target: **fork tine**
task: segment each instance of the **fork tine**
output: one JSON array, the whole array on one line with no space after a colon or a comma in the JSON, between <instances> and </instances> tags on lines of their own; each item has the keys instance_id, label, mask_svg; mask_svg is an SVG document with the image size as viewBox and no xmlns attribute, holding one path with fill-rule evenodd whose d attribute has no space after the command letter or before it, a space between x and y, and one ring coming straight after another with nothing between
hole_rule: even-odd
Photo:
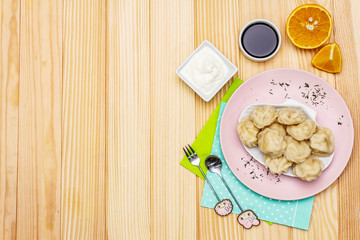
<instances>
[{"instance_id":1,"label":"fork tine","mask_svg":"<svg viewBox=\"0 0 360 240\"><path fill-rule=\"evenodd\" d=\"M186 149L191 157L194 157L193 153L189 150L187 146L185 146Z\"/></svg>"},{"instance_id":2,"label":"fork tine","mask_svg":"<svg viewBox=\"0 0 360 240\"><path fill-rule=\"evenodd\" d=\"M188 159L190 160L190 157L187 151L183 148L184 151Z\"/></svg>"},{"instance_id":3,"label":"fork tine","mask_svg":"<svg viewBox=\"0 0 360 240\"><path fill-rule=\"evenodd\" d=\"M189 147L196 157L196 155L197 155L193 148L188 144Z\"/></svg>"}]
</instances>

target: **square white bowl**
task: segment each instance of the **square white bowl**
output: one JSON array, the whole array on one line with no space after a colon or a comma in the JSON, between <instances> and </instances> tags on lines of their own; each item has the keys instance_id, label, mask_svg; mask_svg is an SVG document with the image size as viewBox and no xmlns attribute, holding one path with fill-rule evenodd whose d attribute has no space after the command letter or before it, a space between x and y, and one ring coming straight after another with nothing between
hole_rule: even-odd
<instances>
[{"instance_id":1,"label":"square white bowl","mask_svg":"<svg viewBox=\"0 0 360 240\"><path fill-rule=\"evenodd\" d=\"M238 70L236 66L229 61L216 47L209 42L209 41L206 40L201 43L183 63L177 68L176 73L182 80L200 96L203 100L207 102L211 100L216 94L233 76ZM213 94L209 96L205 96L203 92L192 84L191 83L188 79L181 74L181 71L195 54L205 46L209 47L211 49L223 60L224 64L226 64L229 70L228 71L224 76L223 80L219 82L215 89L216 89Z\"/></svg>"}]
</instances>

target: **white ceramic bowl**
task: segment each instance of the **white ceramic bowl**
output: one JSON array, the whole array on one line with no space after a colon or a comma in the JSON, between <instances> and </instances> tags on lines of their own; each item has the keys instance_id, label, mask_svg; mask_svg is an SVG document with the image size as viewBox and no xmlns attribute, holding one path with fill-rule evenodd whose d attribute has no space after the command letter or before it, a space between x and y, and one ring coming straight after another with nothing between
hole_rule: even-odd
<instances>
[{"instance_id":1,"label":"white ceramic bowl","mask_svg":"<svg viewBox=\"0 0 360 240\"><path fill-rule=\"evenodd\" d=\"M238 70L236 66L230 62L230 60L225 57L216 47L209 42L209 41L206 40L201 43L197 49L195 49L193 53L177 68L176 73L181 79L199 95L203 100L207 102L211 100L216 94L233 76L237 71ZM208 47L216 54L220 57L229 70L225 74L224 78L214 87L214 91L211 95L207 95L201 90L203 89L198 88L188 79L183 75L181 70L185 67L193 56L198 52L204 47Z\"/></svg>"},{"instance_id":2,"label":"white ceramic bowl","mask_svg":"<svg viewBox=\"0 0 360 240\"><path fill-rule=\"evenodd\" d=\"M263 19L256 19L247 23L242 29L239 36L239 45L241 50L246 57L251 60L257 62L263 62L268 60L275 56L279 50L281 45L281 36L280 32L276 26L271 22L267 20ZM241 40L244 33L247 28L251 25L255 24L257 23L262 23L270 26L270 27L274 29L278 38L278 44L274 52L270 55L266 57L262 58L253 57L246 52L242 44L242 42Z\"/></svg>"}]
</instances>

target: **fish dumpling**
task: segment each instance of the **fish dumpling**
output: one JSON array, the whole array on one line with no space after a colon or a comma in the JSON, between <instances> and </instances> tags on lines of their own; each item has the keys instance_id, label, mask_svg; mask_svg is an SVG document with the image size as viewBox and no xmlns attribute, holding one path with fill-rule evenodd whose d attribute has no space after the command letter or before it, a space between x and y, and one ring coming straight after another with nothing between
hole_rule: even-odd
<instances>
[{"instance_id":1,"label":"fish dumpling","mask_svg":"<svg viewBox=\"0 0 360 240\"><path fill-rule=\"evenodd\" d=\"M263 130L258 134L258 144L260 151L267 155L277 157L282 155L286 146L286 144L283 137L280 135L278 131L267 128Z\"/></svg>"},{"instance_id":2,"label":"fish dumpling","mask_svg":"<svg viewBox=\"0 0 360 240\"><path fill-rule=\"evenodd\" d=\"M263 127L268 126L274 122L278 116L278 113L275 107L268 105L266 106L260 107L258 106L254 107L249 117L256 127L260 129L265 128Z\"/></svg>"},{"instance_id":3,"label":"fish dumpling","mask_svg":"<svg viewBox=\"0 0 360 240\"><path fill-rule=\"evenodd\" d=\"M320 156L327 156L331 155L334 151L334 137L330 129L329 129L325 127L318 127L317 131L314 133L310 139L310 146L312 150L313 154Z\"/></svg>"},{"instance_id":4,"label":"fish dumpling","mask_svg":"<svg viewBox=\"0 0 360 240\"><path fill-rule=\"evenodd\" d=\"M295 163L299 163L302 162L311 155L311 150L308 144L304 141L300 141L300 142L295 140L291 137L289 136L287 136L285 140L287 144L284 152L284 156L289 160Z\"/></svg>"},{"instance_id":5,"label":"fish dumpling","mask_svg":"<svg viewBox=\"0 0 360 240\"><path fill-rule=\"evenodd\" d=\"M237 127L238 135L243 144L247 146L248 147L252 147L256 146L258 141L257 138L257 134L259 133L259 129L254 125L252 121L251 122L248 118L244 118L239 122Z\"/></svg>"},{"instance_id":6,"label":"fish dumpling","mask_svg":"<svg viewBox=\"0 0 360 240\"><path fill-rule=\"evenodd\" d=\"M309 119L306 119L305 121L297 125L295 125L287 126L286 130L289 135L295 139L299 141L305 140L310 138L314 133L316 130L316 124L313 120Z\"/></svg>"},{"instance_id":7,"label":"fish dumpling","mask_svg":"<svg viewBox=\"0 0 360 240\"><path fill-rule=\"evenodd\" d=\"M279 123L287 125L291 125L298 124L302 122L306 119L306 115L305 114L302 110L294 108L283 108L279 110L279 114L278 121Z\"/></svg>"},{"instance_id":8,"label":"fish dumpling","mask_svg":"<svg viewBox=\"0 0 360 240\"><path fill-rule=\"evenodd\" d=\"M303 180L308 181L312 181L316 179L317 177L321 175L322 171L322 169L324 166L323 162L315 155L312 155L304 161L293 166L293 173L298 177Z\"/></svg>"},{"instance_id":9,"label":"fish dumpling","mask_svg":"<svg viewBox=\"0 0 360 240\"><path fill-rule=\"evenodd\" d=\"M264 156L264 161L265 165L270 171L271 173L276 174L281 174L284 172L286 172L293 163L285 158L284 156L278 157L274 157L267 155Z\"/></svg>"}]
</instances>

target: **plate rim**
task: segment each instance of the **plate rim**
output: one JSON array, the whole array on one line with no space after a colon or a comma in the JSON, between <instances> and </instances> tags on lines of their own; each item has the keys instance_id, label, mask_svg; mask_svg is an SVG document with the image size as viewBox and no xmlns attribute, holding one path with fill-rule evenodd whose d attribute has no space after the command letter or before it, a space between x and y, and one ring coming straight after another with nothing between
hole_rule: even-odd
<instances>
[{"instance_id":1,"label":"plate rim","mask_svg":"<svg viewBox=\"0 0 360 240\"><path fill-rule=\"evenodd\" d=\"M296 68L274 68L268 70L262 71L254 75L249 78L237 89L234 92L229 99L224 109L223 113L225 113L229 105L229 103L239 90L245 87L248 82L262 74L269 72L281 70L281 71L285 70L296 71L308 74L322 81L335 91L335 94L340 98L342 102L346 107L345 111L349 114L350 118L351 138L351 150L346 158L346 163L343 167L336 175L333 180L330 181L318 190L313 193L302 196L303 197L281 198L282 199L272 196L270 196L254 190L246 184L241 181L234 172L233 168L229 165L227 160L226 153L222 151L224 158L231 171L238 180L248 188L252 191L266 197L274 199L287 201L298 200L304 199L315 195L322 192L334 183L338 179L345 169L348 164L354 149L354 130L353 119L350 111L346 103L338 91L330 84L325 80L319 76L305 70ZM220 128L219 132L220 136L220 145L222 150L223 140L222 136L223 122L223 117L220 123Z\"/></svg>"}]
</instances>

